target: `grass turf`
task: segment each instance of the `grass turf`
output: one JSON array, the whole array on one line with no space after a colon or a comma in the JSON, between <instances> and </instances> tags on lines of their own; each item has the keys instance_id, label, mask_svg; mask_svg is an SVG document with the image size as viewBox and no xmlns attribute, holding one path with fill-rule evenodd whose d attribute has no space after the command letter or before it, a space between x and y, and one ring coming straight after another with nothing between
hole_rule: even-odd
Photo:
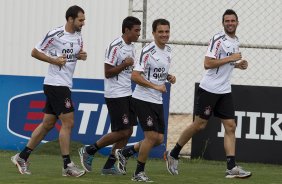
<instances>
[{"instance_id":1,"label":"grass turf","mask_svg":"<svg viewBox=\"0 0 282 184\"><path fill-rule=\"evenodd\" d=\"M131 178L136 166L136 159L129 159L127 169L129 174L122 176L105 176L101 175L100 171L104 164L107 158L99 155L94 157L93 164L93 172L89 173L79 178L65 177L61 176L62 159L58 153L58 147L53 143L41 147L39 150L34 152L30 157L31 161L30 168L32 172L32 175L23 175L19 174L16 167L11 163L10 158L16 152L6 151L0 151L0 184L21 184L25 183L32 184L70 184L74 183L77 184L81 183L85 184L89 183L102 184L107 184L111 183L120 184L134 183ZM281 165L260 164L252 163L238 163L248 170L252 171L253 176L247 179L228 179L224 178L224 173L226 166L226 162L213 161L209 161L198 159L193 160L181 159L179 163L179 170L180 174L177 176L172 176L167 172L165 162L159 159L149 159L146 165L146 173L155 183L168 184L187 184L246 184L281 184L282 169ZM71 159L78 165L80 165L78 154L76 151L80 144L72 144L73 149Z\"/></svg>"}]
</instances>

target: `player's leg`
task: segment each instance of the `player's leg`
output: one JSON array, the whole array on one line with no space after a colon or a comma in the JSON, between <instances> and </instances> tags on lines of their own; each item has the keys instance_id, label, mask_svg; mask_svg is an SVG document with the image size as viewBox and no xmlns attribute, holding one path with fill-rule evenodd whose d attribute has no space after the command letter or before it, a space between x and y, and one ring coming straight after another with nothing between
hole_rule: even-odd
<instances>
[{"instance_id":1,"label":"player's leg","mask_svg":"<svg viewBox=\"0 0 282 184\"><path fill-rule=\"evenodd\" d=\"M108 106L107 107L115 111L111 111L111 123L112 133L119 133L122 135L117 135L118 140L114 141L111 136L110 138L114 143L112 147L111 153L108 158L102 170L102 174L126 174L126 164L127 160L126 159L122 160L118 157L115 156L116 149L120 149L124 147L127 143L133 131L133 126L136 125L136 118L133 114L130 109L130 103L131 97L124 97L115 100L115 104L114 105L107 101ZM118 160L117 169L114 166L116 159ZM100 139L97 143L99 144ZM101 142L103 141L102 139Z\"/></svg>"},{"instance_id":2,"label":"player's leg","mask_svg":"<svg viewBox=\"0 0 282 184\"><path fill-rule=\"evenodd\" d=\"M221 122L222 122L225 129L224 138L224 147L226 155L227 163L226 178L234 178L238 177L241 178L245 178L251 176L251 172L247 171L245 171L240 167L236 165L235 160L235 151L236 141L235 132L236 128L235 117L235 112L233 103L233 99L231 93L227 93L229 94L223 94L221 95L215 108L215 113L214 111L215 116L221 118Z\"/></svg>"},{"instance_id":3,"label":"player's leg","mask_svg":"<svg viewBox=\"0 0 282 184\"><path fill-rule=\"evenodd\" d=\"M45 114L42 122L33 132L30 139L27 144L25 148L19 153L11 157L11 161L16 165L18 169L21 174L31 174L30 170L29 169L29 164L28 159L31 153L36 147L43 139L49 131L53 128L55 124L57 119L56 116L49 114Z\"/></svg>"},{"instance_id":4,"label":"player's leg","mask_svg":"<svg viewBox=\"0 0 282 184\"><path fill-rule=\"evenodd\" d=\"M71 135L71 131L74 125L74 113L72 112L68 112L70 113L62 114L59 117L60 121L61 119L62 124L59 135L59 140L61 152L63 159L64 165L62 171L62 175L64 176L68 176L79 177L85 174L85 171L82 169L80 169L71 161L70 156L70 145Z\"/></svg>"},{"instance_id":5,"label":"player's leg","mask_svg":"<svg viewBox=\"0 0 282 184\"><path fill-rule=\"evenodd\" d=\"M48 86L44 86L44 92L46 96L46 102L44 110L43 110L45 114L44 115L42 123L34 130L29 141L28 142L25 148L19 153L11 157L11 161L16 165L18 169L21 174L31 174L30 170L29 169L29 164L28 160L29 156L33 150L43 139L46 135L54 126L56 122L57 118L54 114L51 103L52 101L53 96L51 95L52 93L52 89Z\"/></svg>"},{"instance_id":6,"label":"player's leg","mask_svg":"<svg viewBox=\"0 0 282 184\"><path fill-rule=\"evenodd\" d=\"M147 182L151 181L147 175L145 173L145 168L146 162L148 158L150 152L153 147L159 145L163 142L163 134L159 134L158 132L152 131L144 131L144 139L139 150L139 152L137 160L137 166L134 174L132 178L133 181L143 181Z\"/></svg>"},{"instance_id":7,"label":"player's leg","mask_svg":"<svg viewBox=\"0 0 282 184\"><path fill-rule=\"evenodd\" d=\"M176 144L172 150L170 151L166 151L164 154L164 159L165 159L168 172L173 175L178 175L178 161L180 152L183 147L192 137L195 134L206 127L208 120L203 119L198 116L196 116L194 122L190 124L187 126L186 127L181 134Z\"/></svg>"},{"instance_id":8,"label":"player's leg","mask_svg":"<svg viewBox=\"0 0 282 184\"><path fill-rule=\"evenodd\" d=\"M128 158L132 156L136 153L140 151L139 150L141 146L142 141L139 142L131 146L126 147L121 149L116 149L115 152L115 156L118 162L117 167L120 173L126 174L126 166Z\"/></svg>"},{"instance_id":9,"label":"player's leg","mask_svg":"<svg viewBox=\"0 0 282 184\"><path fill-rule=\"evenodd\" d=\"M142 181L149 182L151 181L147 175L145 173L145 167L146 163L149 153L153 147L159 145L163 142L165 127L164 121L163 106L162 104L158 104L147 102L133 98L133 102L135 103L135 108L137 116L138 116L139 122L144 133L144 138L141 145L139 149L139 152L137 160L137 166L134 174L132 178L133 181Z\"/></svg>"},{"instance_id":10,"label":"player's leg","mask_svg":"<svg viewBox=\"0 0 282 184\"><path fill-rule=\"evenodd\" d=\"M133 130L132 126L130 129L122 130L121 131L125 132L125 136L119 136L124 138L118 140L114 143L113 144L110 155L109 156L102 170L102 174L107 175L113 175L126 174L126 164L125 162L122 168L122 173L120 170L121 167L118 161L118 165L117 169L114 165L118 158L116 158L115 153L117 149L120 149L126 146L127 143L130 136L131 136ZM125 161L126 163L126 160Z\"/></svg>"},{"instance_id":11,"label":"player's leg","mask_svg":"<svg viewBox=\"0 0 282 184\"><path fill-rule=\"evenodd\" d=\"M181 134L176 144L172 150L170 151L166 151L164 154L164 159L166 160L166 164L168 172L173 175L178 175L178 164L179 154L184 145L191 139L191 137L199 131L205 128L207 124L208 120L212 114L213 110L214 107L218 98L215 94L210 93L200 88L199 88L197 92L195 111L195 117L194 122L186 126L186 127Z\"/></svg>"},{"instance_id":12,"label":"player's leg","mask_svg":"<svg viewBox=\"0 0 282 184\"><path fill-rule=\"evenodd\" d=\"M107 146L121 141L123 147L127 142L132 133L132 125L130 121L130 113L129 106L131 97L122 97L120 98L105 98L109 113L111 121L111 132L105 135L92 145L80 148L79 153L82 165L87 172L92 171L92 161L96 152L100 149ZM110 155L108 160L104 168L105 169L110 169L109 172L111 172L115 162L114 158L113 160L114 155ZM104 174L108 173L106 170L102 170L102 172L105 171Z\"/></svg>"}]
</instances>

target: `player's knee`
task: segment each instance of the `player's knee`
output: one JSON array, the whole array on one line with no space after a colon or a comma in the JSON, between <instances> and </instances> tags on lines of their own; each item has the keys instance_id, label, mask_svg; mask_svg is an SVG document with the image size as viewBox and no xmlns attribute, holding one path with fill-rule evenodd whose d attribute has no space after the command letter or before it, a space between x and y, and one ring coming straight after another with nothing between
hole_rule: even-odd
<instances>
[{"instance_id":1,"label":"player's knee","mask_svg":"<svg viewBox=\"0 0 282 184\"><path fill-rule=\"evenodd\" d=\"M236 127L236 123L235 122L233 123L229 123L225 125L225 131L227 134L231 133L235 133Z\"/></svg>"},{"instance_id":2,"label":"player's knee","mask_svg":"<svg viewBox=\"0 0 282 184\"><path fill-rule=\"evenodd\" d=\"M164 139L164 136L163 135L159 135L156 140L155 144L156 146L162 144Z\"/></svg>"},{"instance_id":3,"label":"player's knee","mask_svg":"<svg viewBox=\"0 0 282 184\"><path fill-rule=\"evenodd\" d=\"M132 137L131 136L133 132L133 130L131 129L127 129L121 132L121 137L126 138Z\"/></svg>"},{"instance_id":4,"label":"player's knee","mask_svg":"<svg viewBox=\"0 0 282 184\"><path fill-rule=\"evenodd\" d=\"M47 131L51 130L55 125L55 122L49 121L44 121L43 124L43 128Z\"/></svg>"},{"instance_id":5,"label":"player's knee","mask_svg":"<svg viewBox=\"0 0 282 184\"><path fill-rule=\"evenodd\" d=\"M62 121L62 128L67 129L72 129L74 126L74 120L70 119L66 121L64 121L66 120Z\"/></svg>"},{"instance_id":6,"label":"player's knee","mask_svg":"<svg viewBox=\"0 0 282 184\"><path fill-rule=\"evenodd\" d=\"M194 127L196 132L200 131L204 129L205 129L205 128L207 124L205 121L197 121L199 122L194 122Z\"/></svg>"}]
</instances>

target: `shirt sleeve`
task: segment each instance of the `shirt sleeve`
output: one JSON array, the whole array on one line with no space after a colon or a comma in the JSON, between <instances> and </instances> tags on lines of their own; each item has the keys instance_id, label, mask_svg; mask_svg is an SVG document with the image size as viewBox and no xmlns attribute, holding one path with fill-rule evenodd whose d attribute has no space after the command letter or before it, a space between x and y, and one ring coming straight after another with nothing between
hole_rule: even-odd
<instances>
[{"instance_id":1,"label":"shirt sleeve","mask_svg":"<svg viewBox=\"0 0 282 184\"><path fill-rule=\"evenodd\" d=\"M109 46L106 50L105 57L105 63L110 65L114 66L116 65L118 56L119 48L118 46L114 46L114 47Z\"/></svg>"},{"instance_id":2,"label":"shirt sleeve","mask_svg":"<svg viewBox=\"0 0 282 184\"><path fill-rule=\"evenodd\" d=\"M53 43L55 39L54 37L55 35L50 33L49 31L46 35L35 47L38 51L42 52L47 53L52 50L54 49L54 43Z\"/></svg>"},{"instance_id":3,"label":"shirt sleeve","mask_svg":"<svg viewBox=\"0 0 282 184\"><path fill-rule=\"evenodd\" d=\"M210 41L209 44L207 51L205 56L212 58L219 58L219 55L222 43L222 39L213 37Z\"/></svg>"},{"instance_id":4,"label":"shirt sleeve","mask_svg":"<svg viewBox=\"0 0 282 184\"><path fill-rule=\"evenodd\" d=\"M134 68L135 72L136 71L144 72L147 64L148 64L148 63L150 56L150 52L144 52L144 50L142 50L140 57L140 58L139 62L137 62Z\"/></svg>"}]
</instances>

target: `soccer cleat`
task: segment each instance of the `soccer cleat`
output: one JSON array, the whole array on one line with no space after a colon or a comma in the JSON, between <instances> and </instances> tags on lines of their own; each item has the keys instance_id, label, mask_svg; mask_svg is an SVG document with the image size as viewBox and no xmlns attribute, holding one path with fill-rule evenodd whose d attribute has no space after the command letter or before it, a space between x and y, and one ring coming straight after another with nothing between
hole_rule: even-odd
<instances>
[{"instance_id":1,"label":"soccer cleat","mask_svg":"<svg viewBox=\"0 0 282 184\"><path fill-rule=\"evenodd\" d=\"M91 172L92 170L92 163L94 156L87 153L85 147L82 147L78 149L78 151L80 158L82 167L86 170L84 171Z\"/></svg>"},{"instance_id":2,"label":"soccer cleat","mask_svg":"<svg viewBox=\"0 0 282 184\"><path fill-rule=\"evenodd\" d=\"M228 178L247 178L251 176L252 174L251 172L243 170L240 166L236 166L230 170L228 170L227 168L225 177Z\"/></svg>"},{"instance_id":3,"label":"soccer cleat","mask_svg":"<svg viewBox=\"0 0 282 184\"><path fill-rule=\"evenodd\" d=\"M131 180L133 181L144 182L153 182L153 181L149 179L149 177L144 173L146 172L140 172L137 174L133 174L133 176Z\"/></svg>"},{"instance_id":4,"label":"soccer cleat","mask_svg":"<svg viewBox=\"0 0 282 184\"><path fill-rule=\"evenodd\" d=\"M69 176L78 177L82 176L86 173L85 170L81 169L80 169L72 162L68 164L66 169L63 168L62 171L62 176Z\"/></svg>"},{"instance_id":5,"label":"soccer cleat","mask_svg":"<svg viewBox=\"0 0 282 184\"><path fill-rule=\"evenodd\" d=\"M164 154L164 159L166 162L167 169L170 174L174 175L178 175L178 160L174 158L171 156L170 155L170 151L165 151Z\"/></svg>"},{"instance_id":6,"label":"soccer cleat","mask_svg":"<svg viewBox=\"0 0 282 184\"><path fill-rule=\"evenodd\" d=\"M103 168L101 171L101 174L104 175L122 175L122 173L118 171L116 167L114 166L111 168L107 169Z\"/></svg>"},{"instance_id":7,"label":"soccer cleat","mask_svg":"<svg viewBox=\"0 0 282 184\"><path fill-rule=\"evenodd\" d=\"M126 174L126 170L127 158L122 155L122 149L116 149L115 152L115 156L116 158L118 163L117 166L118 171L124 175Z\"/></svg>"},{"instance_id":8,"label":"soccer cleat","mask_svg":"<svg viewBox=\"0 0 282 184\"><path fill-rule=\"evenodd\" d=\"M17 154L11 157L11 160L13 164L17 166L18 170L21 174L25 174L29 175L31 174L31 170L30 172L29 167L30 163L19 157L19 153L17 153Z\"/></svg>"}]
</instances>

